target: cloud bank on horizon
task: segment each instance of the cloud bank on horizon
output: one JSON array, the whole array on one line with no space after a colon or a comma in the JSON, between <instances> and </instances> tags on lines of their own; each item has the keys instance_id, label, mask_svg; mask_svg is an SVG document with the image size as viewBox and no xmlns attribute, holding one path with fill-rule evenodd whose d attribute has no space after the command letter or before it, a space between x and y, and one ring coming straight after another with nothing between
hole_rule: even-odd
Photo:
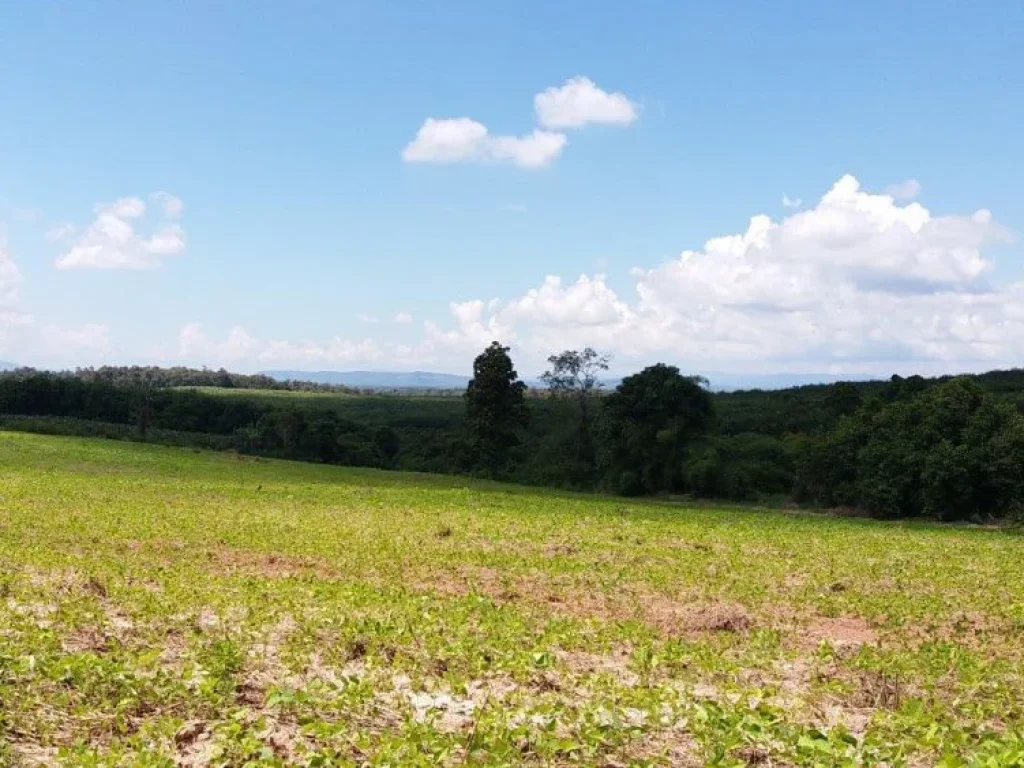
<instances>
[{"instance_id":1,"label":"cloud bank on horizon","mask_svg":"<svg viewBox=\"0 0 1024 768\"><path fill-rule=\"evenodd\" d=\"M337 335L327 340L261 339L236 326L220 339L207 333L198 320L186 323L176 338L147 350L118 350L115 330L97 322L69 328L35 319L21 304L22 271L0 241L0 341L6 348L42 350L53 356L86 358L90 364L109 360L201 364L247 370L276 366L321 368L359 366L464 370L482 348L495 339L512 346L524 373L540 369L549 353L589 344L613 355L622 372L659 359L693 370L803 372L889 373L896 367L921 371L988 368L1018 364L1024 347L1024 282L994 283L990 248L1013 240L1013 233L983 208L972 213L936 215L919 202L920 183L910 178L875 194L864 189L853 175L844 175L811 207L785 197L787 215L777 220L763 214L753 215L743 231L716 237L665 262L631 270L632 292L621 296L602 274L585 274L568 281L557 275L538 275L538 285L519 296L449 300L447 322L424 321L417 331L410 313L393 307L387 326L405 336L402 341L384 340L370 332L358 339ZM162 191L149 198L126 197L94 207L94 220L82 230L62 222L46 236L62 252L53 264L57 269L154 270L187 248L180 222L185 203ZM577 127L588 122L627 122L635 118L634 106L618 94L607 94L583 78L536 95L536 110L542 126ZM378 315L358 317L372 331L382 327ZM155 223L142 227L150 208L155 208Z\"/></svg>"},{"instance_id":2,"label":"cloud bank on horizon","mask_svg":"<svg viewBox=\"0 0 1024 768\"><path fill-rule=\"evenodd\" d=\"M917 201L899 202L893 194L866 192L853 175L844 175L812 206L776 220L762 214L753 216L744 231L715 238L664 263L632 269L633 296L620 296L602 275L581 275L571 282L550 274L523 295L485 301L480 298L448 302L449 323L424 322L421 338L390 344L371 337L317 341L260 340L237 326L222 340L209 337L197 322L184 327L175 347L161 351L165 358L239 367L372 365L464 370L474 355L494 338L512 346L523 371L538 370L549 353L588 344L613 354L622 369L660 359L698 370L724 370L890 372L893 366L923 370L987 368L1017 364L1024 349L1024 283L994 284L990 278L993 262L984 249L1010 241L1014 235L985 209L962 215L935 215ZM919 193L917 182L900 182L903 199Z\"/></svg>"}]
</instances>

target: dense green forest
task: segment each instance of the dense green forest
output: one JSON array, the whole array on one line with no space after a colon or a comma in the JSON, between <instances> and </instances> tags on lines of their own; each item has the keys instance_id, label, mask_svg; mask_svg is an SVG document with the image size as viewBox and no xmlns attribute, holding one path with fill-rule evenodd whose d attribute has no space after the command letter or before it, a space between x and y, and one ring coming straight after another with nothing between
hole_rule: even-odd
<instances>
[{"instance_id":1,"label":"dense green forest","mask_svg":"<svg viewBox=\"0 0 1024 768\"><path fill-rule=\"evenodd\" d=\"M529 391L519 379L506 349L494 344L477 359L473 380L462 398L357 394L344 388L188 368L103 368L54 373L22 369L0 375L0 426L11 429L82 434L209 447L280 458L428 472L482 475L529 484L637 495L667 495L803 503L889 517L930 516L946 519L986 520L1019 515L1024 495L1024 370L995 371L975 376L929 378L893 376L890 380L713 393L702 380L661 364L627 377L611 392L600 388L601 358L571 351L552 358L545 392Z\"/></svg>"},{"instance_id":2,"label":"dense green forest","mask_svg":"<svg viewBox=\"0 0 1024 768\"><path fill-rule=\"evenodd\" d=\"M222 368L217 370L180 367L163 368L154 366L104 366L99 368L80 368L72 372L68 371L51 374L59 378L71 378L116 385L120 387L211 387L227 389L245 389L267 391L339 392L354 392L344 386L297 380L280 380L264 374L244 374L232 373ZM13 372L21 375L35 373L30 369L20 369Z\"/></svg>"}]
</instances>

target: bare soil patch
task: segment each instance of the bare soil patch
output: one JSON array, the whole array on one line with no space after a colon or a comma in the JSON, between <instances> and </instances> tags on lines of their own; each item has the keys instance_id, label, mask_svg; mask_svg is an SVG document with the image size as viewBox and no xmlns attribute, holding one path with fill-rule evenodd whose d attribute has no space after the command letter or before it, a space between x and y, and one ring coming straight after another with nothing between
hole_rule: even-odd
<instances>
[{"instance_id":1,"label":"bare soil patch","mask_svg":"<svg viewBox=\"0 0 1024 768\"><path fill-rule=\"evenodd\" d=\"M677 768L694 768L704 765L697 742L680 724L644 734L627 745L622 756L607 757L603 764L609 768L624 768L637 762L658 761Z\"/></svg>"},{"instance_id":2,"label":"bare soil patch","mask_svg":"<svg viewBox=\"0 0 1024 768\"><path fill-rule=\"evenodd\" d=\"M710 632L744 632L752 627L753 620L750 614L743 606L733 603L716 601L680 604L667 598L657 597L648 602L644 608L644 614L649 623L670 634L680 634Z\"/></svg>"},{"instance_id":3,"label":"bare soil patch","mask_svg":"<svg viewBox=\"0 0 1024 768\"><path fill-rule=\"evenodd\" d=\"M540 572L530 577L504 575L495 569L484 567L461 567L451 571L435 571L414 582L417 588L446 595L461 596L476 593L486 595L500 602L523 604L535 609L583 619L622 620L639 620L666 634L687 634L713 632L745 632L754 625L753 616L742 606L733 602L714 600L691 600L676 598L638 586L625 586L613 595L569 581L552 579Z\"/></svg>"},{"instance_id":4,"label":"bare soil patch","mask_svg":"<svg viewBox=\"0 0 1024 768\"><path fill-rule=\"evenodd\" d=\"M327 562L319 558L262 553L221 547L205 550L205 557L212 567L221 572L231 575L239 573L267 578L290 578L314 576L320 579L331 579L337 575Z\"/></svg>"},{"instance_id":5,"label":"bare soil patch","mask_svg":"<svg viewBox=\"0 0 1024 768\"><path fill-rule=\"evenodd\" d=\"M15 768L22 766L26 768L34 768L46 766L52 766L56 764L57 749L52 747L44 747L36 744L15 742L10 745L16 762L14 764Z\"/></svg>"},{"instance_id":6,"label":"bare soil patch","mask_svg":"<svg viewBox=\"0 0 1024 768\"><path fill-rule=\"evenodd\" d=\"M858 647L864 645L875 644L878 640L877 632L862 618L847 616L830 618L823 617L815 619L801 633L801 642L803 646L814 647L824 641L835 647Z\"/></svg>"}]
</instances>

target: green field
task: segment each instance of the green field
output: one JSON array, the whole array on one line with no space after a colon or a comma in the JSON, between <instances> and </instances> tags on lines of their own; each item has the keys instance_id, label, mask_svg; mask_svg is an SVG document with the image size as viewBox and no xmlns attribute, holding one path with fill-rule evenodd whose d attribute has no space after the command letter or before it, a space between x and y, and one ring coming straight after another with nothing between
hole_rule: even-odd
<instances>
[{"instance_id":1,"label":"green field","mask_svg":"<svg viewBox=\"0 0 1024 768\"><path fill-rule=\"evenodd\" d=\"M823 765L1021 765L1024 757L1024 538L1005 531L877 522L735 508L683 506L544 492L457 479L320 466L108 441L0 432L0 764L135 765Z\"/></svg>"}]
</instances>

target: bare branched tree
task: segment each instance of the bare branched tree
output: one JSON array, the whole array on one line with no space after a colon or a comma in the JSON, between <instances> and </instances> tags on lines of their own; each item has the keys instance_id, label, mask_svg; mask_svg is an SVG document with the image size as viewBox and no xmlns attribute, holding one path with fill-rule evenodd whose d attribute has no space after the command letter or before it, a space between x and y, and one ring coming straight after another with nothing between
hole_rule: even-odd
<instances>
[{"instance_id":1,"label":"bare branched tree","mask_svg":"<svg viewBox=\"0 0 1024 768\"><path fill-rule=\"evenodd\" d=\"M554 396L568 398L576 401L579 411L579 423L578 458L583 464L593 465L593 448L590 433L590 407L592 398L599 393L603 385L599 376L609 368L610 357L599 353L592 348L588 347L581 351L567 350L547 358L551 369L542 374L541 378Z\"/></svg>"}]
</instances>

